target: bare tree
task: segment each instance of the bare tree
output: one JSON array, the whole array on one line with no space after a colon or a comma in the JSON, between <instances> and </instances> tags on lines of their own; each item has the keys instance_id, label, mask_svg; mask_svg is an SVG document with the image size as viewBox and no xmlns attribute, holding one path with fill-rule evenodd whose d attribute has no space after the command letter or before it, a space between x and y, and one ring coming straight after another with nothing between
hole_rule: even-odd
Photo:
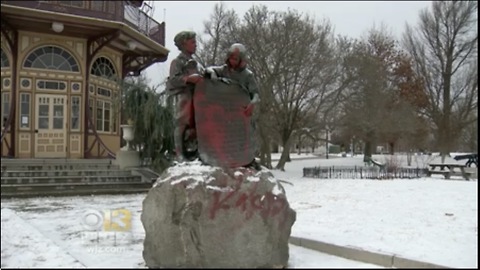
<instances>
[{"instance_id":1,"label":"bare tree","mask_svg":"<svg viewBox=\"0 0 480 270\"><path fill-rule=\"evenodd\" d=\"M335 45L344 45L344 43L335 43L331 24L326 20L319 24L311 18L293 10L285 12L270 11L264 6L254 6L247 13L240 29L238 38L243 41L252 52L250 64L259 81L262 101L261 105L260 132L263 137L261 142L269 156L269 145L272 137L267 134L275 131L283 147L283 152L276 168L283 170L290 150L292 134L300 132L306 127L307 119L313 115L317 116L333 103L340 90L345 87L340 79L344 78L339 67L338 53L341 49Z\"/></svg>"},{"instance_id":2,"label":"bare tree","mask_svg":"<svg viewBox=\"0 0 480 270\"><path fill-rule=\"evenodd\" d=\"M400 48L393 36L387 32L384 24L379 29L373 28L368 31L366 36L356 42L348 63L354 74L354 81L351 85L349 91L345 92L347 99L343 102L344 116L342 120L345 130L340 132L343 139L350 141L353 136L365 142L364 154L366 159L371 157L377 143L381 141L388 142L392 154L395 145L398 140L417 133L420 126L416 108L424 106L425 94L419 77L413 71L410 60Z\"/></svg>"},{"instance_id":3,"label":"bare tree","mask_svg":"<svg viewBox=\"0 0 480 270\"><path fill-rule=\"evenodd\" d=\"M259 86L261 102L255 114L260 147L261 164L271 169L270 149L272 142L280 142L284 149L277 167L282 170L288 158L292 134L300 134L307 127L313 130L325 125L325 118L339 97L339 92L347 86L346 78L348 73L343 70L344 61L343 57L349 51L350 41L345 38L335 39L329 21L324 21L319 24L309 17L294 11L280 12L270 11L264 6L254 6L244 15L243 20L239 20L233 11L227 11L225 5L221 4L216 6L210 20L205 22L206 37L200 40L200 47L196 56L204 64L218 63L223 60L217 56L232 43L237 42L243 43L248 49L249 59L249 67L254 73Z\"/></svg>"},{"instance_id":4,"label":"bare tree","mask_svg":"<svg viewBox=\"0 0 480 270\"><path fill-rule=\"evenodd\" d=\"M213 12L210 16L209 20L204 21L204 35L199 35L197 39L199 47L197 48L197 52L195 58L204 66L218 65L223 63L225 60L225 53L227 49L233 42L233 34L235 27L239 22L239 18L234 10L227 10L227 6L222 2L215 4Z\"/></svg>"},{"instance_id":5,"label":"bare tree","mask_svg":"<svg viewBox=\"0 0 480 270\"><path fill-rule=\"evenodd\" d=\"M443 158L451 152L460 132L473 123L477 121L477 116L474 112L478 109L478 78L477 45L478 39L477 18L478 6L477 1L433 1L431 10L425 9L420 12L420 20L416 28L406 25L406 30L403 41L406 48L415 61L415 70L424 77L425 86L428 96L428 105L425 110L425 115L432 121L435 126L437 146Z\"/></svg>"}]
</instances>

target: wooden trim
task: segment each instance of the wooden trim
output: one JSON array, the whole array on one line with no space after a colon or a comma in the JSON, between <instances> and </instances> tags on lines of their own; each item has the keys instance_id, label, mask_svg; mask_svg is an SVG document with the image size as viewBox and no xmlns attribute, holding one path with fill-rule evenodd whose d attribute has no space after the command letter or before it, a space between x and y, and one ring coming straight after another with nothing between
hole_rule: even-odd
<instances>
[{"instance_id":1,"label":"wooden trim","mask_svg":"<svg viewBox=\"0 0 480 270\"><path fill-rule=\"evenodd\" d=\"M118 21L111 21L103 19L94 18L56 12L34 9L5 4L1 4L2 13L23 16L26 14L31 14L31 17L36 17L48 20L55 18L55 21L59 21L76 24L81 23L91 26L102 26L107 29L115 29L120 30L137 41L140 42L156 53L166 55L170 52L164 45L156 42L149 37L141 33L125 23ZM159 24L165 27L164 22Z\"/></svg>"}]
</instances>

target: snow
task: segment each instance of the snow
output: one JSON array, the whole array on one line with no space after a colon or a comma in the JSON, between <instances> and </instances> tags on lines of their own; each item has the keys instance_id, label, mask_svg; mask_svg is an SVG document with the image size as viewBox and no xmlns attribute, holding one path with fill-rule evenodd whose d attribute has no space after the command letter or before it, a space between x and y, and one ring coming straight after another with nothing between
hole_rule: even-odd
<instances>
[{"instance_id":1,"label":"snow","mask_svg":"<svg viewBox=\"0 0 480 270\"><path fill-rule=\"evenodd\" d=\"M273 195L278 195L283 194L283 192L278 184L277 184L273 187L272 192Z\"/></svg>"},{"instance_id":2,"label":"snow","mask_svg":"<svg viewBox=\"0 0 480 270\"><path fill-rule=\"evenodd\" d=\"M16 215L13 210L1 208L1 244L2 248L1 253L2 264L1 267L24 267L29 268L34 267L39 268L68 266L74 268L84 268L82 264L58 246L34 227ZM4 261L8 261L8 265L4 265ZM9 247L4 249L5 245Z\"/></svg>"},{"instance_id":3,"label":"snow","mask_svg":"<svg viewBox=\"0 0 480 270\"><path fill-rule=\"evenodd\" d=\"M291 182L293 185L284 185L288 199L293 209L297 210L297 220L292 229L292 235L328 242L333 244L353 246L368 250L401 255L407 258L458 268L466 268L477 267L478 231L478 205L478 179L471 181L451 181L436 177L408 180L385 180L321 179L301 178L303 167L320 166L363 165L363 157L358 157L294 161L285 165L285 172L275 171L276 178Z\"/></svg>"},{"instance_id":4,"label":"snow","mask_svg":"<svg viewBox=\"0 0 480 270\"><path fill-rule=\"evenodd\" d=\"M206 165L202 165L201 161L196 161L179 163L174 167L169 168L168 171L169 175L174 176L178 176L186 174L192 175L196 174L200 175L207 174L214 171L215 168L211 166Z\"/></svg>"},{"instance_id":5,"label":"snow","mask_svg":"<svg viewBox=\"0 0 480 270\"><path fill-rule=\"evenodd\" d=\"M349 260L331 255L317 252L312 250L297 246L291 244L289 250L290 253L289 264L301 268L343 268L341 269L350 268L360 268L364 269L377 268L385 268L380 266Z\"/></svg>"},{"instance_id":6,"label":"snow","mask_svg":"<svg viewBox=\"0 0 480 270\"><path fill-rule=\"evenodd\" d=\"M386 180L320 179L302 178L302 167L321 166L363 166L363 156L328 158L294 159L285 165L285 172L272 171L276 178L293 183L283 185L292 208L297 211L297 220L292 228L292 235L328 242L333 244L358 247L367 250L375 251L457 268L476 268L478 243L478 195L478 179L451 181L440 178L426 178L410 180ZM12 199L2 199L1 224L2 228L1 245L2 267L74 267L145 268L142 256L144 231L140 219L143 200L147 194L133 195ZM368 268L373 266L290 245L290 267L347 268ZM131 214L131 228L125 232L89 232L85 230L86 212L99 213L100 218L113 209L124 209L119 212ZM193 168L185 166L176 172L179 176L187 172L208 172L212 167L194 164ZM429 162L425 156L418 156L417 161L421 167L438 157L430 156ZM380 161L388 156L377 155L373 157ZM417 167L413 156L412 167ZM276 193L281 189L276 186ZM406 156L401 162L405 164Z\"/></svg>"}]
</instances>

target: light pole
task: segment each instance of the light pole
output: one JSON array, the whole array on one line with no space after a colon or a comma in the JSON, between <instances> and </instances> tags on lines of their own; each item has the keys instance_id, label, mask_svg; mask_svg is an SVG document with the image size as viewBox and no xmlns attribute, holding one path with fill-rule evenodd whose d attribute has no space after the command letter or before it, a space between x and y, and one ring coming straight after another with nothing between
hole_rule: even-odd
<instances>
[{"instance_id":1,"label":"light pole","mask_svg":"<svg viewBox=\"0 0 480 270\"><path fill-rule=\"evenodd\" d=\"M327 124L326 129L326 159L329 159L329 128Z\"/></svg>"},{"instance_id":2,"label":"light pole","mask_svg":"<svg viewBox=\"0 0 480 270\"><path fill-rule=\"evenodd\" d=\"M354 142L355 136L352 136L351 143L351 152L352 152L351 156L353 157L355 153L354 144Z\"/></svg>"}]
</instances>

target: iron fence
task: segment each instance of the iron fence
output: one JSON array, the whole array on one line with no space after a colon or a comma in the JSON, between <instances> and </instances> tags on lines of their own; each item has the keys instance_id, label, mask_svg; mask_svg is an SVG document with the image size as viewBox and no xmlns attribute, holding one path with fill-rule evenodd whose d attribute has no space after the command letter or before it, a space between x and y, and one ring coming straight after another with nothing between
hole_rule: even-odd
<instances>
[{"instance_id":1,"label":"iron fence","mask_svg":"<svg viewBox=\"0 0 480 270\"><path fill-rule=\"evenodd\" d=\"M395 168L385 168L385 169L374 166L367 167L365 166L332 166L330 167L309 167L303 168L303 177L319 178L324 179L395 179L411 179L425 177L427 176L428 168L407 168L403 167Z\"/></svg>"}]
</instances>

